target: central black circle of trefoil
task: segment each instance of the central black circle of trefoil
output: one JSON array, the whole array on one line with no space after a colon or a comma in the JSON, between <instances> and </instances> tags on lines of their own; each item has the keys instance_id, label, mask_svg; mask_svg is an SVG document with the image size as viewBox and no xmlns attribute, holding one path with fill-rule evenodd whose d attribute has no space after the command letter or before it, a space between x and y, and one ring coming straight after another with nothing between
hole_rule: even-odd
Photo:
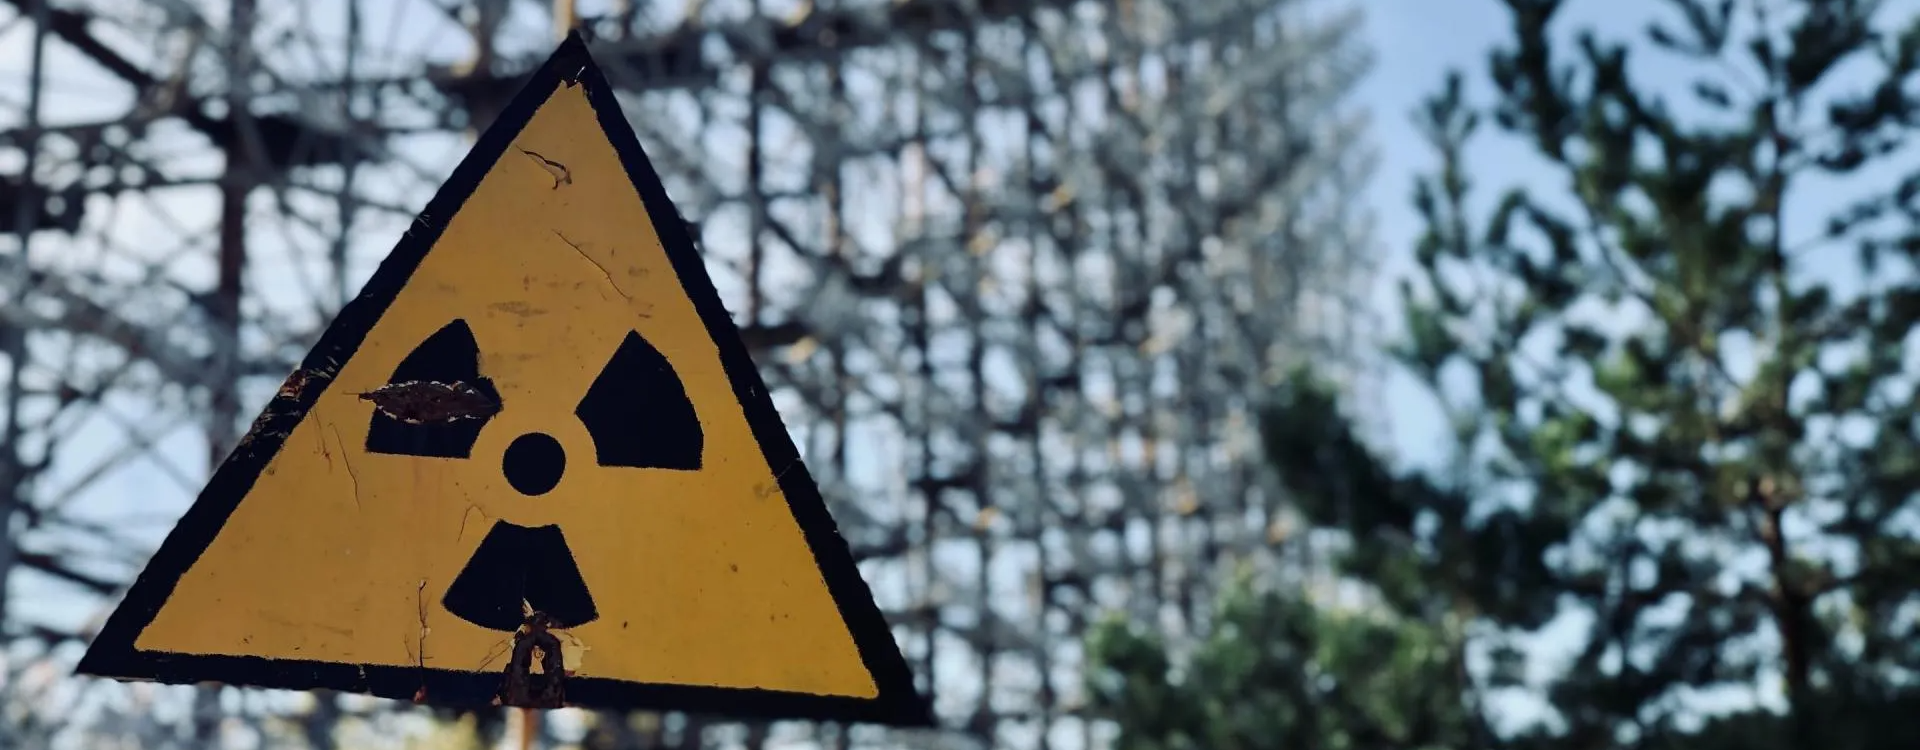
<instances>
[{"instance_id":1,"label":"central black circle of trefoil","mask_svg":"<svg viewBox=\"0 0 1920 750\"><path fill-rule=\"evenodd\" d=\"M529 496L537 496L547 493L557 485L565 470L566 457L564 449L555 438L540 432L531 432L515 438L503 454L503 473L510 484L516 491Z\"/></svg>"}]
</instances>

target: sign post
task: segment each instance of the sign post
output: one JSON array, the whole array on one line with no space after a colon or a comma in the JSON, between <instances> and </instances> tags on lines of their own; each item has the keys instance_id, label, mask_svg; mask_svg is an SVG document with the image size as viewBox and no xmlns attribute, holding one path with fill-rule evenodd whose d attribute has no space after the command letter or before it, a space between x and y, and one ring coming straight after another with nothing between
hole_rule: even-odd
<instances>
[{"instance_id":1,"label":"sign post","mask_svg":"<svg viewBox=\"0 0 1920 750\"><path fill-rule=\"evenodd\" d=\"M211 681L286 689L332 689L450 706L584 707L925 726L931 714L712 282L691 237L579 35L573 32L526 84L282 386L126 594L79 666L83 674L172 683Z\"/></svg>"}]
</instances>

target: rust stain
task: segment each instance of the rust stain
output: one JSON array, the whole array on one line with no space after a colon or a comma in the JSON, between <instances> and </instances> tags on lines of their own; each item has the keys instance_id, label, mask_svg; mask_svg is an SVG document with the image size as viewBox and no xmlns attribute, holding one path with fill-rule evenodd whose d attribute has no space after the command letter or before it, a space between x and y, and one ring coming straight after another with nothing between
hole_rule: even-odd
<instances>
[{"instance_id":1,"label":"rust stain","mask_svg":"<svg viewBox=\"0 0 1920 750\"><path fill-rule=\"evenodd\" d=\"M524 708L555 709L565 707L565 681L569 675L564 667L560 641L550 629L557 623L546 613L535 611L528 614L519 631L515 633L511 657L505 670L502 686L496 698L497 705ZM536 674L531 670L537 653L541 672Z\"/></svg>"},{"instance_id":2,"label":"rust stain","mask_svg":"<svg viewBox=\"0 0 1920 750\"><path fill-rule=\"evenodd\" d=\"M458 381L448 383L426 380L415 380L391 384L357 395L363 400L372 402L381 412L394 419L413 424L440 422L451 422L463 419L483 419L499 412L501 406L497 399L467 383Z\"/></svg>"}]
</instances>

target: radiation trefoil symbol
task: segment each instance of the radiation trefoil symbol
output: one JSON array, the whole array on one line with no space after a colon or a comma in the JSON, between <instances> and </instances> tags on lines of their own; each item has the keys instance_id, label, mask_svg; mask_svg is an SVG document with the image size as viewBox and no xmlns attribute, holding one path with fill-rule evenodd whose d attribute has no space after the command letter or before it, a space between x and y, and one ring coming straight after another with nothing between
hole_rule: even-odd
<instances>
[{"instance_id":1,"label":"radiation trefoil symbol","mask_svg":"<svg viewBox=\"0 0 1920 750\"><path fill-rule=\"evenodd\" d=\"M462 708L563 706L927 727L933 721L897 642L787 428L683 221L582 37L573 34L531 75L349 303L342 307L164 540L88 648L78 671L117 679L350 692Z\"/></svg>"},{"instance_id":2,"label":"radiation trefoil symbol","mask_svg":"<svg viewBox=\"0 0 1920 750\"><path fill-rule=\"evenodd\" d=\"M480 347L465 319L455 319L422 342L397 365L385 386L360 396L375 404L367 432L366 449L369 453L473 461L472 448L494 416L507 407L490 379L479 373ZM665 357L636 332L629 332L579 400L573 414L593 440L593 462L603 467L699 471L704 441L700 421L681 381ZM542 625L569 629L594 621L599 615L589 583L583 577L558 525L529 527L498 519L439 599L448 612L479 627L512 633L542 614ZM499 459L506 483L523 496L541 496L558 486L569 462L563 445L548 433L533 431L514 437Z\"/></svg>"}]
</instances>

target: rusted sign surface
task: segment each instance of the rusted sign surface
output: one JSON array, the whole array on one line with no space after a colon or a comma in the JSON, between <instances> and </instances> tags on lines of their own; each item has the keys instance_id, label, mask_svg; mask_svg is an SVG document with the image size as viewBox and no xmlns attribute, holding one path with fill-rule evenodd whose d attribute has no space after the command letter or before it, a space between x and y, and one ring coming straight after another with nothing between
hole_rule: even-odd
<instances>
[{"instance_id":1,"label":"rusted sign surface","mask_svg":"<svg viewBox=\"0 0 1920 750\"><path fill-rule=\"evenodd\" d=\"M262 414L140 577L83 660L82 672L128 679L334 689L445 704L642 708L919 725L929 718L904 662L715 291L689 235L579 38L569 38L487 133Z\"/></svg>"}]
</instances>

